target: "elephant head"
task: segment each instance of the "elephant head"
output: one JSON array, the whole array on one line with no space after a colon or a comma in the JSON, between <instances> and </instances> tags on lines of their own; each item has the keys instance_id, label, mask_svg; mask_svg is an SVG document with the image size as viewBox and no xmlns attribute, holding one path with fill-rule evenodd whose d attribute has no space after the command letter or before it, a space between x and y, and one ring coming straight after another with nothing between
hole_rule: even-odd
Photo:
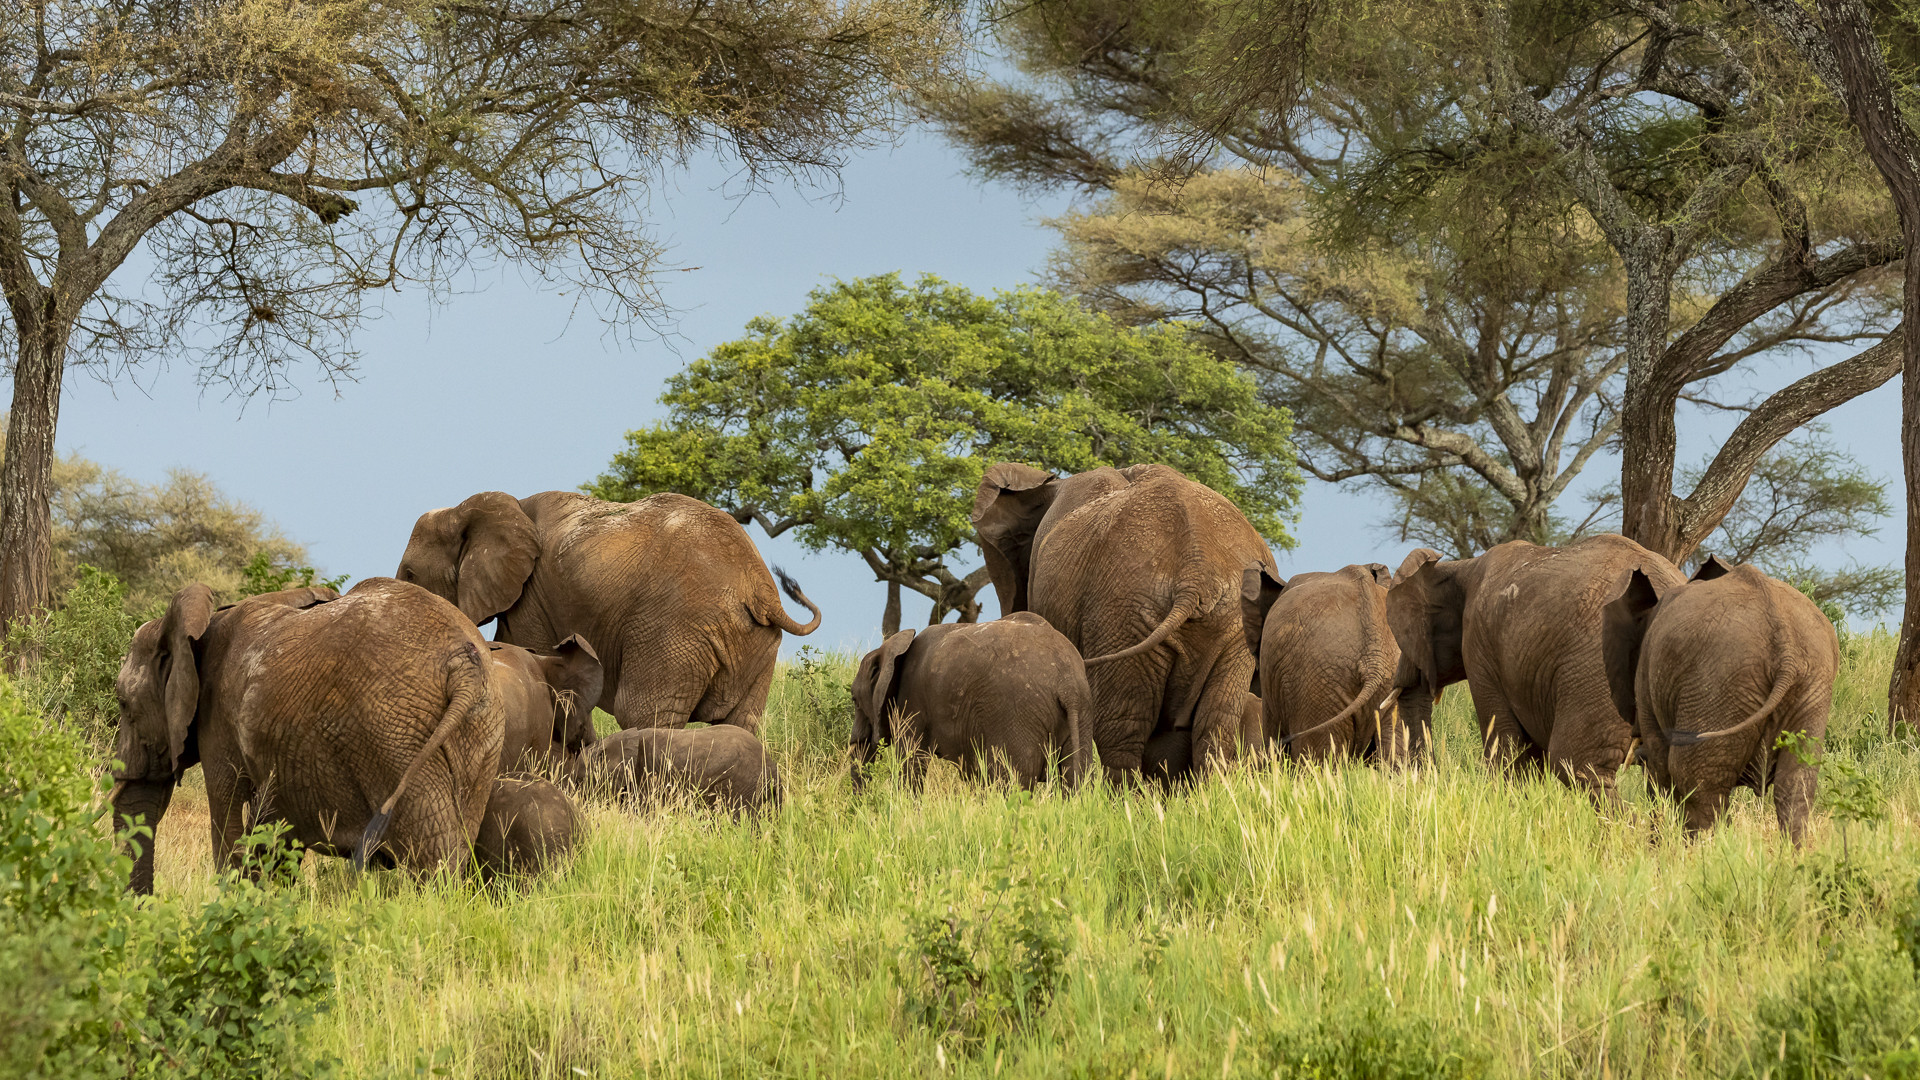
<instances>
[{"instance_id":1,"label":"elephant head","mask_svg":"<svg viewBox=\"0 0 1920 1080\"><path fill-rule=\"evenodd\" d=\"M539 556L535 525L512 496L497 491L478 493L456 506L429 511L417 520L395 577L417 585L451 602L478 625L510 609L518 600Z\"/></svg>"},{"instance_id":2,"label":"elephant head","mask_svg":"<svg viewBox=\"0 0 1920 1080\"><path fill-rule=\"evenodd\" d=\"M1028 609L1027 595L1031 550L1038 527L1060 491L1060 479L1053 474L1021 463L1002 462L987 469L978 487L972 517L986 565L1000 601L1002 616Z\"/></svg>"},{"instance_id":3,"label":"elephant head","mask_svg":"<svg viewBox=\"0 0 1920 1080\"><path fill-rule=\"evenodd\" d=\"M154 828L170 802L171 792L184 771L199 760L194 736L201 686L199 643L218 616L236 606L216 607L211 589L197 582L176 592L163 616L142 625L136 632L115 683L120 712L115 756L120 762L110 799L116 820L126 819ZM245 605L270 604L302 609L337 598L334 589L309 587L264 594L244 600ZM139 894L152 892L153 846L151 839L136 845L130 888Z\"/></svg>"},{"instance_id":4,"label":"elephant head","mask_svg":"<svg viewBox=\"0 0 1920 1080\"><path fill-rule=\"evenodd\" d=\"M1265 617L1285 589L1285 583L1275 578L1261 565L1244 569L1241 596L1241 610L1245 635L1248 646L1256 661L1260 659ZM1254 676L1254 693L1258 693L1259 673L1257 665Z\"/></svg>"},{"instance_id":5,"label":"elephant head","mask_svg":"<svg viewBox=\"0 0 1920 1080\"><path fill-rule=\"evenodd\" d=\"M1389 625L1402 652L1401 673L1395 684L1408 688L1418 685L1435 695L1445 685L1465 678L1462 640L1465 591L1457 577L1461 563L1445 562L1437 550L1422 548L1410 553L1393 579L1387 602Z\"/></svg>"},{"instance_id":6,"label":"elephant head","mask_svg":"<svg viewBox=\"0 0 1920 1080\"><path fill-rule=\"evenodd\" d=\"M164 615L138 628L115 683L121 709L115 755L122 764L116 779L125 782L175 782L191 762L187 748L200 695L200 679L194 645L207 629L217 609L210 588L196 583L177 591Z\"/></svg>"},{"instance_id":7,"label":"elephant head","mask_svg":"<svg viewBox=\"0 0 1920 1080\"><path fill-rule=\"evenodd\" d=\"M882 645L862 658L851 685L851 694L855 709L855 719L850 742L853 756L852 776L856 789L864 785L864 766L872 761L881 740L895 740L889 712L892 701L897 695L900 657L906 653L915 638L915 630L904 629L887 638Z\"/></svg>"},{"instance_id":8,"label":"elephant head","mask_svg":"<svg viewBox=\"0 0 1920 1080\"><path fill-rule=\"evenodd\" d=\"M567 755L575 755L598 740L592 717L593 711L603 692L604 674L600 659L589 643L579 635L571 635L556 646L552 655L536 655L542 677L555 693L555 722L553 738L562 745Z\"/></svg>"},{"instance_id":9,"label":"elephant head","mask_svg":"<svg viewBox=\"0 0 1920 1080\"><path fill-rule=\"evenodd\" d=\"M1621 716L1638 732L1636 682L1641 645L1661 596L1653 582L1642 569L1635 568L1623 575L1617 597L1602 609L1602 650L1611 698ZM1715 556L1709 556L1689 581L1709 581L1731 572L1734 567Z\"/></svg>"}]
</instances>

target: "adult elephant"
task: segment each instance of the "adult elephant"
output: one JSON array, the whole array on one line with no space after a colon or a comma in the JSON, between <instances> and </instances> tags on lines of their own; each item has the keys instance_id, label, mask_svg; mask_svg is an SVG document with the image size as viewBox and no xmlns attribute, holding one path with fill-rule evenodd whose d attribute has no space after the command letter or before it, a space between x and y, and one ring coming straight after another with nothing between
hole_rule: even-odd
<instances>
[{"instance_id":1,"label":"adult elephant","mask_svg":"<svg viewBox=\"0 0 1920 1080\"><path fill-rule=\"evenodd\" d=\"M1387 620L1387 597L1393 574L1383 564L1371 563L1329 572L1305 572L1281 582L1254 568L1244 572L1242 611L1248 645L1258 653L1264 739L1278 742L1288 755L1318 761L1340 753L1391 761L1405 748L1390 706L1400 653Z\"/></svg>"},{"instance_id":2,"label":"adult elephant","mask_svg":"<svg viewBox=\"0 0 1920 1080\"><path fill-rule=\"evenodd\" d=\"M1603 653L1603 611L1630 572L1638 569L1660 590L1685 580L1669 561L1622 536L1605 533L1564 547L1540 547L1524 541L1507 542L1475 558L1448 561L1431 549L1417 549L1406 558L1387 597L1388 620L1403 655L1396 676L1400 714L1414 755L1426 753L1432 704L1443 687L1463 679L1468 681L1489 761L1529 769L1545 766L1567 783L1580 785L1599 798L1616 799L1615 775L1632 746L1636 731L1613 703Z\"/></svg>"},{"instance_id":3,"label":"adult elephant","mask_svg":"<svg viewBox=\"0 0 1920 1080\"><path fill-rule=\"evenodd\" d=\"M1840 654L1833 625L1811 599L1750 565L1732 566L1710 557L1686 586L1661 591L1637 569L1629 575L1622 595L1605 608L1605 655L1615 705L1638 727L1649 784L1683 804L1688 833L1704 832L1724 813L1733 788L1772 789L1777 822L1798 846L1817 788L1818 768L1810 759L1825 734ZM1807 740L1801 747L1779 747L1782 733L1795 733Z\"/></svg>"},{"instance_id":4,"label":"adult elephant","mask_svg":"<svg viewBox=\"0 0 1920 1080\"><path fill-rule=\"evenodd\" d=\"M767 700L782 632L804 637L820 625L820 613L789 576L780 574L786 594L812 611L812 621L799 625L785 613L770 573L742 526L725 512L685 496L663 492L633 503L612 503L569 492L549 491L520 500L501 492L478 493L454 507L430 511L418 519L396 575L456 604L476 625L498 618L496 639L537 651L551 651L574 634L592 642L603 667L603 689L597 703L624 727L683 727L690 721L733 724L754 732Z\"/></svg>"},{"instance_id":5,"label":"adult elephant","mask_svg":"<svg viewBox=\"0 0 1920 1080\"><path fill-rule=\"evenodd\" d=\"M139 627L115 684L121 710L116 755L122 763L111 798L116 816L157 828L181 775L197 762L205 777L214 856L230 867L240 864L239 842L249 823L286 822L291 838L325 854L352 854L362 864L384 845L383 858L417 870L464 865L485 811L502 744L503 723L480 633L459 611L420 588L390 579L372 577L335 600L331 590L293 589L218 608L206 585L193 584L176 593L163 617ZM151 838L137 845L130 887L151 893L154 846Z\"/></svg>"},{"instance_id":6,"label":"adult elephant","mask_svg":"<svg viewBox=\"0 0 1920 1080\"><path fill-rule=\"evenodd\" d=\"M988 468L978 488L972 519L1004 614L1031 610L1067 637L1085 658L1092 699L1092 735L1104 768L1113 777L1138 773L1149 742L1190 739L1192 761L1201 771L1234 758L1240 750L1244 703L1257 664L1243 633L1239 600L1244 570L1258 567L1278 577L1270 549L1240 511L1224 497L1164 464L1100 468L1064 478L1017 462Z\"/></svg>"}]
</instances>

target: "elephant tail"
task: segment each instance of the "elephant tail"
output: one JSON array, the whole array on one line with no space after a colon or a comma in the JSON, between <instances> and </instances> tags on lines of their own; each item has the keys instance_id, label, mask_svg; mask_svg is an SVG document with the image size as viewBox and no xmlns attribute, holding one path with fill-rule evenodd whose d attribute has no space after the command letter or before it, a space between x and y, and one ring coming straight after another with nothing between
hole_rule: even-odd
<instances>
[{"instance_id":1,"label":"elephant tail","mask_svg":"<svg viewBox=\"0 0 1920 1080\"><path fill-rule=\"evenodd\" d=\"M1377 674L1365 683L1360 691L1345 708L1329 719L1308 729L1283 737L1280 741L1284 747L1301 738L1318 733L1355 715L1366 703L1380 692L1392 678L1391 674L1383 675ZM1397 697L1398 691L1392 696Z\"/></svg>"},{"instance_id":2,"label":"elephant tail","mask_svg":"<svg viewBox=\"0 0 1920 1080\"><path fill-rule=\"evenodd\" d=\"M479 650L469 641L448 657L445 667L448 691L448 702L436 728L402 774L392 793L366 824L359 844L351 855L355 870L363 869L376 850L389 824L393 810L415 776L485 696L485 675Z\"/></svg>"},{"instance_id":3,"label":"elephant tail","mask_svg":"<svg viewBox=\"0 0 1920 1080\"><path fill-rule=\"evenodd\" d=\"M808 636L821 625L821 609L806 596L795 579L781 568L774 567L773 572L787 596L806 607L812 614L812 619L804 624L796 623L776 601L768 621L786 633L796 636Z\"/></svg>"},{"instance_id":4,"label":"elephant tail","mask_svg":"<svg viewBox=\"0 0 1920 1080\"><path fill-rule=\"evenodd\" d=\"M1202 587L1206 572L1206 557L1199 547L1192 522L1185 521L1187 541L1171 607L1166 615L1143 640L1129 647L1097 657L1086 658L1084 662L1088 668L1137 656L1158 647L1177 629L1200 610L1203 602Z\"/></svg>"},{"instance_id":5,"label":"elephant tail","mask_svg":"<svg viewBox=\"0 0 1920 1080\"><path fill-rule=\"evenodd\" d=\"M1727 728L1706 732L1675 730L1669 733L1670 745L1676 747L1693 745L1721 738L1745 730L1773 713L1780 705L1796 681L1796 672L1790 669L1783 669L1776 679L1769 695L1759 708L1737 724Z\"/></svg>"},{"instance_id":6,"label":"elephant tail","mask_svg":"<svg viewBox=\"0 0 1920 1080\"><path fill-rule=\"evenodd\" d=\"M1061 778L1068 788L1078 788L1091 769L1094 750L1086 726L1085 712L1081 702L1068 699L1062 702L1066 713L1068 740L1067 751L1060 764Z\"/></svg>"}]
</instances>

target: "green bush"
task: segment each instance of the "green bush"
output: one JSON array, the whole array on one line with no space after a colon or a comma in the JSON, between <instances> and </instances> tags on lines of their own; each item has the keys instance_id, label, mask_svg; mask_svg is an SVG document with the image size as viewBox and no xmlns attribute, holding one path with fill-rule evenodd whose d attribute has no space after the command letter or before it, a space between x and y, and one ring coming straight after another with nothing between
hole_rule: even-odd
<instances>
[{"instance_id":1,"label":"green bush","mask_svg":"<svg viewBox=\"0 0 1920 1080\"><path fill-rule=\"evenodd\" d=\"M1248 1049L1246 1075L1286 1080L1463 1080L1486 1074L1485 1056L1452 1046L1439 1024L1428 1018L1412 1017L1376 996L1362 1009L1345 1002L1313 1025L1277 1031Z\"/></svg>"},{"instance_id":2,"label":"green bush","mask_svg":"<svg viewBox=\"0 0 1920 1080\"><path fill-rule=\"evenodd\" d=\"M21 661L20 692L34 711L72 725L97 747L111 744L119 710L113 687L123 658L140 620L126 611L126 591L121 582L112 575L85 564L78 569L78 579L52 611L17 620L6 635L6 652Z\"/></svg>"},{"instance_id":3,"label":"green bush","mask_svg":"<svg viewBox=\"0 0 1920 1080\"><path fill-rule=\"evenodd\" d=\"M324 579L318 578L315 568L308 566L280 565L270 551L262 550L257 552L243 568L239 597L243 598L286 589L322 586L339 591L349 578L346 574Z\"/></svg>"},{"instance_id":4,"label":"green bush","mask_svg":"<svg viewBox=\"0 0 1920 1080\"><path fill-rule=\"evenodd\" d=\"M913 921L909 946L900 967L910 1017L937 1032L950 1034L962 1049L976 1049L996 1034L1030 1027L1046 1009L1065 977L1068 950L1062 880L1039 880L1026 870L1002 870L972 903L951 895L938 912L923 913Z\"/></svg>"},{"instance_id":5,"label":"green bush","mask_svg":"<svg viewBox=\"0 0 1920 1080\"><path fill-rule=\"evenodd\" d=\"M1758 1010L1760 1032L1749 1074L1776 1080L1819 1080L1866 1076L1920 1078L1920 984L1905 952L1859 945L1831 950L1826 961L1801 973L1784 993L1763 1000Z\"/></svg>"},{"instance_id":6,"label":"green bush","mask_svg":"<svg viewBox=\"0 0 1920 1080\"><path fill-rule=\"evenodd\" d=\"M85 739L72 726L48 724L8 683L0 680L0 1001L0 1076L73 1078L178 1075L215 1078L307 1075L321 1070L297 1041L328 996L334 978L330 946L288 893L262 888L240 873L224 876L212 898L201 904L136 901L123 890L130 867L106 826L105 781L95 775ZM280 852L278 834L264 828L248 839L259 851Z\"/></svg>"}]
</instances>

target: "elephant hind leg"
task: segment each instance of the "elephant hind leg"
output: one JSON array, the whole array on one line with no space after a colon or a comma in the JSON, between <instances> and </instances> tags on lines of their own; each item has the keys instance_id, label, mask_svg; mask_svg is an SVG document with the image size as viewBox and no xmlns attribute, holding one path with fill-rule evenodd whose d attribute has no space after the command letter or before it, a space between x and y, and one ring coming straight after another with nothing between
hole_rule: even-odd
<instances>
[{"instance_id":1,"label":"elephant hind leg","mask_svg":"<svg viewBox=\"0 0 1920 1080\"><path fill-rule=\"evenodd\" d=\"M760 717L764 712L775 673L776 652L771 651L765 663L749 682L743 677L744 673L723 666L694 710L692 717L695 721L712 724L729 724L758 735ZM744 684L744 691L738 689Z\"/></svg>"}]
</instances>

